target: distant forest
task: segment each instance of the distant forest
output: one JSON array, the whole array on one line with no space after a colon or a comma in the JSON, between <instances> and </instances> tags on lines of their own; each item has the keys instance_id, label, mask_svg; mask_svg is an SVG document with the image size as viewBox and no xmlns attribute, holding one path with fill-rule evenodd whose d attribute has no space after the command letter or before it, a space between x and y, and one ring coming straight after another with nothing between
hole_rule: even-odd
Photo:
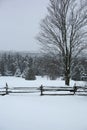
<instances>
[{"instance_id":1,"label":"distant forest","mask_svg":"<svg viewBox=\"0 0 87 130\"><path fill-rule=\"evenodd\" d=\"M57 56L59 55L53 56L52 56L49 54L32 53L16 52L2 52L4 53L0 53L0 76L11 76L22 77L26 79L27 80L35 80L35 76L45 76L45 75L52 80L54 80L59 77L63 77L61 78L64 79L64 73L63 66L61 61L61 57ZM85 57L80 56L78 59L77 57L74 64L73 62L73 67L70 69L72 69L71 74L71 79L76 80L87 80L87 57L83 56Z\"/></svg>"}]
</instances>

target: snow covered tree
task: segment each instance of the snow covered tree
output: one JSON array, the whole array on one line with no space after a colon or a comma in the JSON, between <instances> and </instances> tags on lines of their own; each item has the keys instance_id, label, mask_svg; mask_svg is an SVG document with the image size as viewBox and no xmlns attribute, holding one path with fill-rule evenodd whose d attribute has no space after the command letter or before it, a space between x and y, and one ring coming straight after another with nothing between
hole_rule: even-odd
<instances>
[{"instance_id":1,"label":"snow covered tree","mask_svg":"<svg viewBox=\"0 0 87 130\"><path fill-rule=\"evenodd\" d=\"M20 77L21 75L21 73L20 68L17 68L15 74L16 77Z\"/></svg>"},{"instance_id":2,"label":"snow covered tree","mask_svg":"<svg viewBox=\"0 0 87 130\"><path fill-rule=\"evenodd\" d=\"M40 26L41 26L41 31L38 36L37 38L41 44L43 50L50 52L54 54L59 54L61 57L61 64L63 67L65 80L65 84L68 85L69 85L70 81L72 64L73 64L74 58L78 57L78 55L83 51L81 50L87 49L87 0L82 1L80 0L50 0L50 3L48 9L48 14L43 20Z\"/></svg>"},{"instance_id":3,"label":"snow covered tree","mask_svg":"<svg viewBox=\"0 0 87 130\"><path fill-rule=\"evenodd\" d=\"M25 73L25 79L28 80L35 80L36 79L33 65L33 59L30 57L29 57L27 62L27 66L24 73Z\"/></svg>"},{"instance_id":4,"label":"snow covered tree","mask_svg":"<svg viewBox=\"0 0 87 130\"><path fill-rule=\"evenodd\" d=\"M29 70L29 67L25 67L25 69L24 69L22 74L22 78L26 78L26 76Z\"/></svg>"},{"instance_id":5,"label":"snow covered tree","mask_svg":"<svg viewBox=\"0 0 87 130\"><path fill-rule=\"evenodd\" d=\"M4 65L4 61L2 59L0 62L0 73L3 77L4 76L5 70Z\"/></svg>"},{"instance_id":6,"label":"snow covered tree","mask_svg":"<svg viewBox=\"0 0 87 130\"><path fill-rule=\"evenodd\" d=\"M61 69L59 57L54 56L56 57L49 55L51 54L47 54L43 56L43 58L41 66L41 70L43 70L44 75L47 75L51 80L55 80L56 78L60 76L60 71Z\"/></svg>"}]
</instances>

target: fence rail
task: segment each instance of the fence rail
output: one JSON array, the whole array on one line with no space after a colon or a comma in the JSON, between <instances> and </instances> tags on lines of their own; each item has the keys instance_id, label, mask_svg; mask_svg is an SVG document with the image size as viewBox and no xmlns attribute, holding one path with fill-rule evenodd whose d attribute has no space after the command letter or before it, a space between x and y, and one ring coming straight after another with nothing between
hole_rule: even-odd
<instances>
[{"instance_id":1,"label":"fence rail","mask_svg":"<svg viewBox=\"0 0 87 130\"><path fill-rule=\"evenodd\" d=\"M6 87L2 88L0 88L0 95L5 96L3 95L7 95L12 93L16 94L14 93L20 93L18 94L23 93L39 93L41 96L46 95L50 95L48 96L53 95L57 95L61 96L66 95L76 95L83 96L87 96L87 87L86 86L84 87L79 86L69 87L60 87L46 86L41 85L40 87L17 87L9 88L7 84L6 83Z\"/></svg>"}]
</instances>

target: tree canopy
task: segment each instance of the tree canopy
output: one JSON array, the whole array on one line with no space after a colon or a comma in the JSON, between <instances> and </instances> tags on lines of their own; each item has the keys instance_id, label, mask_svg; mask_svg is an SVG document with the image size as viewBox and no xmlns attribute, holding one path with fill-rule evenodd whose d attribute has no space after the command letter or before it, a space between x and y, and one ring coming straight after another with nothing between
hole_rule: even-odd
<instances>
[{"instance_id":1,"label":"tree canopy","mask_svg":"<svg viewBox=\"0 0 87 130\"><path fill-rule=\"evenodd\" d=\"M85 49L87 49L87 0L82 1L78 0L50 0L49 3L50 1L48 8L48 13L46 17L41 21L40 28L41 26L40 32L37 38L41 44L42 49L48 52L52 52L51 53L60 55L62 60L62 64L64 69L65 79L65 84L68 85L69 85L71 74L71 69L73 65L74 59Z\"/></svg>"}]
</instances>

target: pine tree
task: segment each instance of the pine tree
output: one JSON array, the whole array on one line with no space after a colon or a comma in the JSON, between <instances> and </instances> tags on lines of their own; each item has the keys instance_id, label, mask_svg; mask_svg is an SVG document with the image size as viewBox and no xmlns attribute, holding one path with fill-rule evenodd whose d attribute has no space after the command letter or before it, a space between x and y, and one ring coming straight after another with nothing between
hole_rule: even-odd
<instances>
[{"instance_id":1,"label":"pine tree","mask_svg":"<svg viewBox=\"0 0 87 130\"><path fill-rule=\"evenodd\" d=\"M21 73L20 68L17 68L15 74L16 77L20 77L21 75Z\"/></svg>"},{"instance_id":2,"label":"pine tree","mask_svg":"<svg viewBox=\"0 0 87 130\"><path fill-rule=\"evenodd\" d=\"M35 74L32 68L30 68L27 73L25 79L28 80L35 80L36 79Z\"/></svg>"}]
</instances>

